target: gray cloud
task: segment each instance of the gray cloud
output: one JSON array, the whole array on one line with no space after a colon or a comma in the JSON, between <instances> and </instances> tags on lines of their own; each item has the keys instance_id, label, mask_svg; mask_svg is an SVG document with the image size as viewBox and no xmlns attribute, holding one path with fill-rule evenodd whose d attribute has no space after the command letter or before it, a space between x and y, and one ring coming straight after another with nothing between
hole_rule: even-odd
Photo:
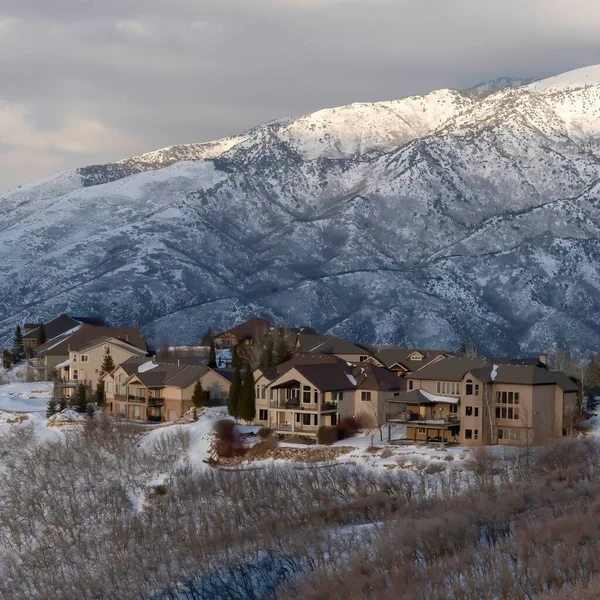
<instances>
[{"instance_id":1,"label":"gray cloud","mask_svg":"<svg viewBox=\"0 0 600 600\"><path fill-rule=\"evenodd\" d=\"M600 4L595 0L405 0L106 0L102 3L80 0L3 0L0 13L0 191L60 169L114 159L172 144L212 139L239 132L265 121L355 101L391 99L444 87L464 87L499 76L543 76L600 61Z\"/></svg>"}]
</instances>

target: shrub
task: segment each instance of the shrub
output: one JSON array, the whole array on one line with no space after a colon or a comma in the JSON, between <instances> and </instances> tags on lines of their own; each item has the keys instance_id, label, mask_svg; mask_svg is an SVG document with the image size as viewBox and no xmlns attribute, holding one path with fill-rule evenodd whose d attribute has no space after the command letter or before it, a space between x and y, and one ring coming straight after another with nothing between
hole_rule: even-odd
<instances>
[{"instance_id":1,"label":"shrub","mask_svg":"<svg viewBox=\"0 0 600 600\"><path fill-rule=\"evenodd\" d=\"M214 426L215 434L215 438L213 448L218 457L227 458L244 455L246 450L236 425L232 420L227 419L223 419L216 422Z\"/></svg>"},{"instance_id":2,"label":"shrub","mask_svg":"<svg viewBox=\"0 0 600 600\"><path fill-rule=\"evenodd\" d=\"M385 459L388 458L389 458L394 455L394 453L392 449L388 448L384 448L381 452L380 456Z\"/></svg>"},{"instance_id":3,"label":"shrub","mask_svg":"<svg viewBox=\"0 0 600 600\"><path fill-rule=\"evenodd\" d=\"M361 429L361 423L357 418L353 417L343 417L340 421L337 426L339 433L339 439L344 439L352 437Z\"/></svg>"},{"instance_id":4,"label":"shrub","mask_svg":"<svg viewBox=\"0 0 600 600\"><path fill-rule=\"evenodd\" d=\"M339 440L339 432L338 428L331 426L322 426L318 428L317 437L317 443L323 445L329 445Z\"/></svg>"},{"instance_id":5,"label":"shrub","mask_svg":"<svg viewBox=\"0 0 600 600\"><path fill-rule=\"evenodd\" d=\"M271 437L272 431L273 430L268 427L262 427L258 430L257 435L260 439L264 440L270 437Z\"/></svg>"}]
</instances>

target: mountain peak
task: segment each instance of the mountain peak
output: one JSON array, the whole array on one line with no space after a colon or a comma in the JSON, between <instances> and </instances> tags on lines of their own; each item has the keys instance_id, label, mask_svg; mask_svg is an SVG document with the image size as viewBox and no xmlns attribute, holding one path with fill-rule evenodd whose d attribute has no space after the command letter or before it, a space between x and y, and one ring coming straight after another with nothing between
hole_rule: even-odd
<instances>
[{"instance_id":1,"label":"mountain peak","mask_svg":"<svg viewBox=\"0 0 600 600\"><path fill-rule=\"evenodd\" d=\"M600 85L600 65L593 65L570 71L554 76L534 82L527 87L530 91L540 93L554 93L573 90Z\"/></svg>"}]
</instances>

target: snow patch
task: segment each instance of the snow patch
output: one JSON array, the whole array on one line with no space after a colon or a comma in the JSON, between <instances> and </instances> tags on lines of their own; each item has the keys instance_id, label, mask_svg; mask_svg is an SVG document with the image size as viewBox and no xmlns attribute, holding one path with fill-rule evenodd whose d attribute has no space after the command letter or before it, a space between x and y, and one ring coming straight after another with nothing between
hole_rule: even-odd
<instances>
[{"instance_id":1,"label":"snow patch","mask_svg":"<svg viewBox=\"0 0 600 600\"><path fill-rule=\"evenodd\" d=\"M157 367L159 365L158 364L152 361L148 361L138 367L138 373L143 373L151 370Z\"/></svg>"}]
</instances>

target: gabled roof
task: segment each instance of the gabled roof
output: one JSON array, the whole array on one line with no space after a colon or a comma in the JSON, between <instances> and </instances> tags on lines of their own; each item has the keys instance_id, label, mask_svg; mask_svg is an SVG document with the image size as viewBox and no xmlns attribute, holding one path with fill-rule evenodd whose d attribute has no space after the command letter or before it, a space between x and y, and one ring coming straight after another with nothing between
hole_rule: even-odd
<instances>
[{"instance_id":1,"label":"gabled roof","mask_svg":"<svg viewBox=\"0 0 600 600\"><path fill-rule=\"evenodd\" d=\"M147 352L147 345L138 327L97 327L85 324L80 324L72 329L54 338L49 339L47 342L37 347L35 351L39 355L66 355L71 351L79 352L81 348L85 347L97 340L101 338L113 337L136 347Z\"/></svg>"},{"instance_id":2,"label":"gabled roof","mask_svg":"<svg viewBox=\"0 0 600 600\"><path fill-rule=\"evenodd\" d=\"M410 391L402 392L388 401L392 403L398 403L410 405L424 405L447 404L458 404L459 400L459 397L441 396L432 394L420 389Z\"/></svg>"},{"instance_id":3,"label":"gabled roof","mask_svg":"<svg viewBox=\"0 0 600 600\"><path fill-rule=\"evenodd\" d=\"M265 319L254 317L243 323L237 325L216 335L215 338L217 338L228 334L240 339L248 339L256 337L258 338L262 337L270 332L274 325Z\"/></svg>"},{"instance_id":4,"label":"gabled roof","mask_svg":"<svg viewBox=\"0 0 600 600\"><path fill-rule=\"evenodd\" d=\"M407 376L409 378L416 379L457 382L461 381L466 373L482 367L486 364L486 359L472 359L449 357L444 358L430 363L418 369Z\"/></svg>"},{"instance_id":5,"label":"gabled roof","mask_svg":"<svg viewBox=\"0 0 600 600\"><path fill-rule=\"evenodd\" d=\"M297 336L296 345L296 349L301 353L336 354L346 354L369 355L370 353L367 349L337 337L330 335L321 335L301 334Z\"/></svg>"},{"instance_id":6,"label":"gabled roof","mask_svg":"<svg viewBox=\"0 0 600 600\"><path fill-rule=\"evenodd\" d=\"M383 348L373 356L374 358L389 369L395 365L399 365L409 372L412 372L423 367L442 356L447 356L449 353L439 350L425 350L401 348ZM412 360L408 358L417 353L423 356L423 360Z\"/></svg>"},{"instance_id":7,"label":"gabled roof","mask_svg":"<svg viewBox=\"0 0 600 600\"><path fill-rule=\"evenodd\" d=\"M299 365L320 364L331 364L340 363L347 365L346 361L334 355L312 354L297 354L289 360L276 366L265 369L258 369L266 380L273 381L288 371L295 366Z\"/></svg>"},{"instance_id":8,"label":"gabled roof","mask_svg":"<svg viewBox=\"0 0 600 600\"><path fill-rule=\"evenodd\" d=\"M382 391L402 390L406 389L406 383L404 379L399 377L390 371L382 367L379 367L370 363L364 362L358 364L353 368L352 373L357 382L359 389Z\"/></svg>"},{"instance_id":9,"label":"gabled roof","mask_svg":"<svg viewBox=\"0 0 600 600\"><path fill-rule=\"evenodd\" d=\"M47 340L54 338L68 331L81 324L81 321L76 320L66 314L62 314L43 325ZM36 327L24 335L23 336L23 340L37 340L39 337L39 331L40 323L34 324L26 324L26 327Z\"/></svg>"},{"instance_id":10,"label":"gabled roof","mask_svg":"<svg viewBox=\"0 0 600 600\"><path fill-rule=\"evenodd\" d=\"M357 383L348 367L337 363L329 364L321 363L323 364L315 364L295 365L292 370L296 371L316 388L323 392L353 390L357 389ZM273 385L274 389L278 386Z\"/></svg>"},{"instance_id":11,"label":"gabled roof","mask_svg":"<svg viewBox=\"0 0 600 600\"><path fill-rule=\"evenodd\" d=\"M103 335L93 340L87 344L79 348L78 352L84 352L101 345L106 345L108 344L139 356L146 356L146 349L143 350L129 343L110 336Z\"/></svg>"}]
</instances>

